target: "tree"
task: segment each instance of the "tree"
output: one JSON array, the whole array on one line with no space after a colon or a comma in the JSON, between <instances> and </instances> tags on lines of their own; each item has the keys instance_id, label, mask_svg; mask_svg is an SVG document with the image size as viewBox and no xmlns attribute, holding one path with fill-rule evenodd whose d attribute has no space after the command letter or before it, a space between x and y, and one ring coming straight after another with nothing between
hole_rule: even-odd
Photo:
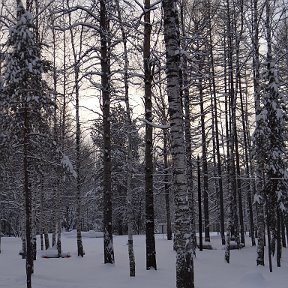
<instances>
[{"instance_id":1,"label":"tree","mask_svg":"<svg viewBox=\"0 0 288 288\"><path fill-rule=\"evenodd\" d=\"M212 90L212 94L213 104L212 102L213 109L214 127L215 133L212 137L215 135L216 156L217 160L217 168L218 180L219 194L220 226L222 245L225 245L225 239L224 216L224 210L223 187L222 171L221 164L220 147L219 132L219 125L217 101L216 81L215 64L213 49L213 36L212 38L213 28L212 24L213 16L213 10L212 3L208 0L208 32L209 42L208 46L211 65L210 63L210 70Z\"/></svg>"},{"instance_id":2,"label":"tree","mask_svg":"<svg viewBox=\"0 0 288 288\"><path fill-rule=\"evenodd\" d=\"M285 199L287 199L287 185L286 181L287 177L287 168L284 161L284 156L286 152L285 137L285 129L287 120L286 107L286 102L284 96L280 91L279 86L279 82L274 60L272 54L272 26L271 22L272 10L269 1L266 2L266 19L267 51L267 62L266 83L263 98L263 111L266 116L268 135L268 148L265 160L266 178L264 192L265 192L267 225L272 233L272 238L271 249L274 256L276 241L277 238L277 266L280 267L281 249L280 215L285 209Z\"/></svg>"},{"instance_id":3,"label":"tree","mask_svg":"<svg viewBox=\"0 0 288 288\"><path fill-rule=\"evenodd\" d=\"M185 154L185 146L183 128L183 112L181 107L179 70L180 64L180 39L179 26L178 9L175 0L165 0L162 2L164 14L164 36L166 51L167 95L168 93L169 110L171 133L171 144L173 172L173 187L175 207L175 214L174 231L176 246L176 288L194 288L194 275L191 227L187 189L186 165Z\"/></svg>"},{"instance_id":4,"label":"tree","mask_svg":"<svg viewBox=\"0 0 288 288\"><path fill-rule=\"evenodd\" d=\"M253 136L253 144L254 146L253 155L256 165L256 192L255 197L257 208L258 243L257 248L257 259L256 261L257 265L264 265L264 244L265 240L264 205L263 182L264 168L264 164L263 160L266 156L267 133L267 129L264 112L261 108L260 103L260 64L259 41L259 5L258 0L253 0L253 18L252 25L253 33L252 37L253 51L253 81L254 95L256 118L256 125L255 130Z\"/></svg>"},{"instance_id":5,"label":"tree","mask_svg":"<svg viewBox=\"0 0 288 288\"><path fill-rule=\"evenodd\" d=\"M103 125L104 159L103 157L104 165L103 183L104 203L104 251L104 263L114 263L114 251L113 247L112 224L112 201L111 178L111 141L110 118L110 100L111 96L110 71L110 58L109 45L110 41L109 32L109 9L111 9L110 0L100 0L100 18L101 58L101 88L103 103Z\"/></svg>"},{"instance_id":6,"label":"tree","mask_svg":"<svg viewBox=\"0 0 288 288\"><path fill-rule=\"evenodd\" d=\"M192 235L193 251L195 255L196 245L197 247L196 239L195 224L193 221L195 218L194 205L193 184L192 161L191 135L191 124L190 109L191 107L189 90L188 71L188 59L187 55L183 52L181 59L181 68L180 73L181 77L180 81L181 85L181 98L183 99L184 113L185 120L184 123L185 129L184 129L186 149L187 169L187 182L188 190L189 204L191 216L191 223ZM186 1L182 1L180 9L181 17L181 34L180 41L181 49L185 51L187 47L188 38L186 34L186 29L185 24L184 13L187 9L187 5ZM208 212L208 197L207 199L207 214ZM207 225L208 228L205 231L209 230L209 222Z\"/></svg>"},{"instance_id":7,"label":"tree","mask_svg":"<svg viewBox=\"0 0 288 288\"><path fill-rule=\"evenodd\" d=\"M127 139L128 137L127 166L128 173L127 178L127 192L126 196L127 202L127 208L128 244L129 265L130 269L130 276L133 277L135 276L135 260L133 238L133 212L132 201L133 197L132 188L132 174L133 160L132 127L132 120L130 108L129 95L129 62L127 44L127 34L124 28L121 11L120 10L119 0L116 0L117 10L118 14L118 18L121 30L122 38L124 49L124 92L125 96L126 116L126 123L128 128L128 132Z\"/></svg>"},{"instance_id":8,"label":"tree","mask_svg":"<svg viewBox=\"0 0 288 288\"><path fill-rule=\"evenodd\" d=\"M81 231L81 184L82 180L80 174L81 170L80 155L80 148L81 150L80 143L81 134L80 117L79 104L80 98L80 82L79 78L80 68L80 57L82 49L82 39L83 41L82 35L83 27L81 27L80 39L79 48L79 54L77 53L77 49L75 41L75 35L73 35L72 29L70 28L71 43L73 54L74 65L73 66L74 78L75 98L76 130L75 135L76 145L75 150L76 148L76 197L77 201L76 205L77 205L76 209L77 243L78 256L84 257L84 252ZM69 12L69 24L71 28L71 14Z\"/></svg>"},{"instance_id":9,"label":"tree","mask_svg":"<svg viewBox=\"0 0 288 288\"><path fill-rule=\"evenodd\" d=\"M39 57L39 46L36 41L33 31L33 18L31 14L25 10L21 0L17 0L17 24L11 28L10 35L9 44L11 48L7 56L6 63L5 84L4 88L7 99L9 112L13 115L12 121L9 128L14 134L12 139L22 146L23 174L23 186L25 201L25 220L26 242L26 264L27 288L32 288L31 277L33 270L32 219L32 205L33 193L32 189L33 179L33 172L35 165L32 160L33 152L37 148L38 133L44 121L43 116L43 112L48 109L51 104L50 94L45 91L45 82L42 81L41 75L45 69L44 63Z\"/></svg>"},{"instance_id":10,"label":"tree","mask_svg":"<svg viewBox=\"0 0 288 288\"><path fill-rule=\"evenodd\" d=\"M153 128L151 124L152 122L152 79L153 77L151 67L151 61L150 40L151 34L150 11L150 0L145 0L144 5L145 5L144 10L145 11L144 18L144 38L143 49L144 71L145 95L145 118L146 122L145 133L145 186L146 202L145 206L146 216L146 269L148 270L152 268L157 269L156 258L155 242L154 229L154 206L153 183L153 141L152 136Z\"/></svg>"}]
</instances>

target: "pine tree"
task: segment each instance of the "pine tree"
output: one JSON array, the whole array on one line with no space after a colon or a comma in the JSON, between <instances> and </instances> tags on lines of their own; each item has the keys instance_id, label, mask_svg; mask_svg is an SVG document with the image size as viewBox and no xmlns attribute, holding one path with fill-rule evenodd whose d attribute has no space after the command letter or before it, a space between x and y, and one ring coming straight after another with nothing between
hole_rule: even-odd
<instances>
[{"instance_id":1,"label":"pine tree","mask_svg":"<svg viewBox=\"0 0 288 288\"><path fill-rule=\"evenodd\" d=\"M279 90L278 76L274 61L273 61L270 49L268 49L267 60L267 84L263 99L268 131L268 137L267 158L265 159L266 169L265 194L267 210L267 225L269 225L272 232L272 252L274 255L276 240L280 240L280 227L277 228L280 215L280 211L285 211L285 201L287 198L287 167L284 159L286 154L285 135L287 119L286 110L286 105L284 95ZM281 241L278 241L278 247L280 250Z\"/></svg>"},{"instance_id":2,"label":"pine tree","mask_svg":"<svg viewBox=\"0 0 288 288\"><path fill-rule=\"evenodd\" d=\"M285 97L281 92L277 72L272 54L271 8L269 1L266 1L266 20L265 24L267 39L267 48L266 71L263 75L264 81L262 88L262 97L256 108L256 126L254 134L254 155L257 165L258 189L255 197L255 201L258 205L258 234L257 265L264 265L264 240L265 234L264 221L266 212L266 220L268 236L269 260L270 270L272 270L271 255L270 246L273 254L275 250L276 237L278 240L278 246L281 246L280 236L280 232L276 229L280 230L280 225L276 223L280 220L280 212L285 210L285 204L287 197L287 179L287 168L284 160L286 151L285 138L284 140L287 119ZM270 230L272 233L272 243L270 243ZM277 248L281 251L281 247Z\"/></svg>"},{"instance_id":3,"label":"pine tree","mask_svg":"<svg viewBox=\"0 0 288 288\"><path fill-rule=\"evenodd\" d=\"M37 151L37 143L39 143L38 133L45 122L44 116L52 103L47 88L46 83L42 80L41 76L45 69L46 65L40 58L40 48L36 41L34 33L33 19L32 14L26 11L21 1L17 1L17 22L14 26L10 28L9 49L6 59L4 82L4 91L7 103L7 111L11 116L11 121L9 127L5 127L12 132L13 140L22 147L22 159L23 183L24 195L26 243L26 264L27 288L31 288L31 276L33 272L33 250L32 235L33 225L32 221L33 179L34 171L37 164L32 160L34 151Z\"/></svg>"}]
</instances>

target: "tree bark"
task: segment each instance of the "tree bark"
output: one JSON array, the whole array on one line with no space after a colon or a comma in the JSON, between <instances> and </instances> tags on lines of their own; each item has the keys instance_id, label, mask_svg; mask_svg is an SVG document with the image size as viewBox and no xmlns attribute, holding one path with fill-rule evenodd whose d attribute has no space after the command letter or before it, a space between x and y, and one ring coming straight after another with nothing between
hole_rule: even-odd
<instances>
[{"instance_id":1,"label":"tree bark","mask_svg":"<svg viewBox=\"0 0 288 288\"><path fill-rule=\"evenodd\" d=\"M31 173L31 167L29 163L30 151L29 139L30 131L30 123L28 107L27 98L24 98L24 126L23 145L24 149L23 154L23 160L24 182L25 208L26 226L25 224L26 240L26 274L27 288L32 288L31 278L33 271L33 258L32 235L32 197L30 173Z\"/></svg>"},{"instance_id":2,"label":"tree bark","mask_svg":"<svg viewBox=\"0 0 288 288\"><path fill-rule=\"evenodd\" d=\"M80 125L79 104L79 62L77 58L75 39L72 29L70 29L71 41L72 49L73 53L74 67L74 80L75 96L76 130L76 137L75 135L76 145L75 149L76 151L76 222L77 244L77 250L78 256L84 257L84 252L82 240L81 229L81 180L80 173L81 169L80 156L80 143L81 129ZM71 16L69 13L69 24L71 27ZM56 233L53 239L56 245ZM80 45L80 52L81 50L81 43ZM56 228L56 221L55 223L55 230Z\"/></svg>"},{"instance_id":3,"label":"tree bark","mask_svg":"<svg viewBox=\"0 0 288 288\"><path fill-rule=\"evenodd\" d=\"M198 208L199 226L199 250L202 251L203 249L202 224L202 203L201 198L202 200L201 193L201 176L200 159L198 155L197 160L197 164L198 188Z\"/></svg>"},{"instance_id":4,"label":"tree bark","mask_svg":"<svg viewBox=\"0 0 288 288\"><path fill-rule=\"evenodd\" d=\"M104 171L103 177L104 209L104 264L109 263L113 264L115 261L114 256L112 228L112 200L111 177L111 140L110 117L110 70L110 56L108 44L109 42L108 36L109 32L109 18L107 14L108 12L107 0L100 0L100 23L101 31L100 35L101 39L101 85L103 104L103 116L104 148L104 157L103 161Z\"/></svg>"},{"instance_id":5,"label":"tree bark","mask_svg":"<svg viewBox=\"0 0 288 288\"><path fill-rule=\"evenodd\" d=\"M256 160L256 165L255 169L256 177L256 196L258 196L257 209L257 234L258 238L257 249L257 257L256 261L257 265L261 265L264 266L264 253L265 231L264 203L263 180L263 167L258 156L255 156ZM253 47L253 74L254 94L254 98L256 117L256 121L258 116L261 112L260 105L260 66L259 43L259 27L258 4L258 0L253 0L253 16L252 23L253 35L252 39ZM256 127L260 125L256 122ZM259 147L256 147L256 151Z\"/></svg>"},{"instance_id":6,"label":"tree bark","mask_svg":"<svg viewBox=\"0 0 288 288\"><path fill-rule=\"evenodd\" d=\"M217 161L217 172L218 176L219 194L220 221L220 229L222 245L225 245L225 237L224 216L224 208L223 189L222 170L221 165L220 144L219 137L218 118L217 95L216 91L215 72L214 57L213 53L212 32L212 25L211 21L210 10L211 9L209 6L209 15L208 19L209 23L209 49L211 65L211 69L212 87L214 116L215 134L216 151Z\"/></svg>"},{"instance_id":7,"label":"tree bark","mask_svg":"<svg viewBox=\"0 0 288 288\"><path fill-rule=\"evenodd\" d=\"M193 246L193 250L194 254L196 254L195 250L197 245L196 238L195 223L193 222L195 218L194 204L193 185L192 157L191 136L191 130L190 107L189 82L188 81L188 61L187 57L184 52L181 58L181 69L180 74L182 78L180 80L182 85L180 85L181 93L181 98L183 99L184 107L184 130L186 150L187 168L187 175L188 195L190 211L191 219L192 242ZM182 41L180 41L181 49L185 52L187 44L186 42L187 37L185 28L184 15L185 10L188 7L185 7L185 3L182 2L181 7L181 28L182 36L181 34Z\"/></svg>"},{"instance_id":8,"label":"tree bark","mask_svg":"<svg viewBox=\"0 0 288 288\"><path fill-rule=\"evenodd\" d=\"M152 268L157 269L156 258L154 227L154 206L153 183L153 127L148 123L152 123L152 79L153 77L151 69L150 40L151 34L150 11L150 0L145 0L144 3L145 10L144 19L144 34L143 53L144 67L145 101L145 118L148 122L146 123L145 134L145 175L146 215L146 269L148 270Z\"/></svg>"},{"instance_id":9,"label":"tree bark","mask_svg":"<svg viewBox=\"0 0 288 288\"><path fill-rule=\"evenodd\" d=\"M173 173L173 186L175 206L175 220L174 225L175 233L176 251L177 255L176 260L176 288L194 288L194 275L192 249L191 225L189 204L187 192L187 184L184 133L183 128L183 115L180 94L180 69L180 44L179 21L176 2L173 0L163 0L162 2L164 13L164 36L166 51L167 92L168 96L170 121L171 133Z\"/></svg>"},{"instance_id":10,"label":"tree bark","mask_svg":"<svg viewBox=\"0 0 288 288\"><path fill-rule=\"evenodd\" d=\"M127 113L126 120L127 125L128 129L127 134L128 141L127 164L128 171L127 176L127 196L126 194L127 202L127 212L128 224L127 222L128 230L128 251L130 272L130 276L133 277L135 276L135 257L134 253L133 232L133 208L132 204L133 194L131 185L132 179L133 164L132 143L132 122L130 110L129 95L129 77L128 73L129 65L127 43L127 36L123 26L122 17L120 9L119 0L116 0L116 4L117 8L118 16L122 37L124 49L124 84L126 112Z\"/></svg>"},{"instance_id":11,"label":"tree bark","mask_svg":"<svg viewBox=\"0 0 288 288\"><path fill-rule=\"evenodd\" d=\"M252 196L253 192L252 187L252 181L250 178L252 177L251 168L249 165L251 162L249 158L249 154L248 150L251 150L251 146L247 136L249 133L246 126L247 120L247 115L246 117L244 116L248 114L247 109L245 111L244 106L243 95L241 90L241 86L239 83L239 87L240 93L239 92L241 107L241 116L242 120L244 149L245 164L245 168L246 176L248 179L247 199L249 215L249 225L250 235L252 243L252 247L256 245L255 241L254 230L254 220L253 215Z\"/></svg>"},{"instance_id":12,"label":"tree bark","mask_svg":"<svg viewBox=\"0 0 288 288\"><path fill-rule=\"evenodd\" d=\"M171 221L170 202L170 188L169 181L170 183L168 172L169 167L168 162L168 143L167 131L168 130L164 129L163 134L163 139L164 167L164 180L165 184L164 188L165 194L166 217L167 231L167 240L172 240L172 232Z\"/></svg>"}]
</instances>

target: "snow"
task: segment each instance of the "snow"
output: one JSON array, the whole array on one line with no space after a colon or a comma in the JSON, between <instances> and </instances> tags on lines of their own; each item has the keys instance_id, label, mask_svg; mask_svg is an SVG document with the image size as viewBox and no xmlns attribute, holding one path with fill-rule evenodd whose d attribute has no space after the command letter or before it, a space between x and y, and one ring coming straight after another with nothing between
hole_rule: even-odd
<instances>
[{"instance_id":1,"label":"snow","mask_svg":"<svg viewBox=\"0 0 288 288\"><path fill-rule=\"evenodd\" d=\"M57 246L54 246L47 249L48 250L40 251L40 253L39 253L41 257L46 258L57 258L58 256ZM62 252L61 255L61 257L65 258L67 257L71 257L70 253L68 252Z\"/></svg>"},{"instance_id":2,"label":"snow","mask_svg":"<svg viewBox=\"0 0 288 288\"><path fill-rule=\"evenodd\" d=\"M64 169L65 167L69 173L70 172L73 176L75 178L77 178L77 174L73 167L73 166L68 156L67 155L63 155L63 159L62 157L61 163Z\"/></svg>"},{"instance_id":3,"label":"snow","mask_svg":"<svg viewBox=\"0 0 288 288\"><path fill-rule=\"evenodd\" d=\"M142 121L151 126L155 128L164 129L169 129L170 127L170 125L162 125L153 123L144 118L143 117Z\"/></svg>"},{"instance_id":4,"label":"snow","mask_svg":"<svg viewBox=\"0 0 288 288\"><path fill-rule=\"evenodd\" d=\"M86 253L83 258L77 256L76 232L62 234L63 245L62 249L64 253L70 253L71 258L41 258L39 250L38 258L35 262L35 272L32 278L32 288L78 288L82 287L89 288L163 288L175 288L175 254L172 241L167 241L164 235L156 234L157 270L145 271L145 236L134 236L134 244L136 263L136 277L129 277L128 253L127 236L114 236L115 264L103 264L103 238L94 238L91 231L83 233L83 245ZM284 247L281 268L277 268L274 262L273 273L269 272L267 258L265 267L256 266L256 247L251 247L247 236L247 247L240 250L231 250L231 264L224 263L224 251L221 245L220 236L213 235L212 240L213 250L198 251L194 260L195 272L195 288L271 288L287 288L288 252ZM4 237L2 241L2 252L0 256L0 288L25 288L25 261L18 254L21 244L21 239ZM84 235L88 235L92 237L84 237ZM52 253L52 249L47 253Z\"/></svg>"},{"instance_id":5,"label":"snow","mask_svg":"<svg viewBox=\"0 0 288 288\"><path fill-rule=\"evenodd\" d=\"M262 197L258 194L255 194L254 196L254 200L253 204L257 203L260 204L261 202Z\"/></svg>"}]
</instances>

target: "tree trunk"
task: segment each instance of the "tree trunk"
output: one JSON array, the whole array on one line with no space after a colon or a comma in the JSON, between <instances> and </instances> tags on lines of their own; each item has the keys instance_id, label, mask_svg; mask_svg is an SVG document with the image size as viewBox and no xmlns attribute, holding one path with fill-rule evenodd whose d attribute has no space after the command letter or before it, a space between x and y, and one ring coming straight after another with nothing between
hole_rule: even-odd
<instances>
[{"instance_id":1,"label":"tree trunk","mask_svg":"<svg viewBox=\"0 0 288 288\"><path fill-rule=\"evenodd\" d=\"M229 139L229 144L226 151L229 151L228 163L229 167L228 169L229 173L229 176L231 199L233 207L231 213L233 213L233 225L231 231L233 237L237 244L239 244L238 219L237 198L239 199L239 181L238 184L236 178L235 155L236 154L235 147L236 139L237 135L236 124L236 101L234 85L233 48L233 35L232 31L230 14L231 12L230 5L230 1L228 0L226 1L227 5L227 40L228 76L229 108L226 113L229 114L229 121L227 124L227 136ZM239 209L240 212L240 206Z\"/></svg>"},{"instance_id":2,"label":"tree trunk","mask_svg":"<svg viewBox=\"0 0 288 288\"><path fill-rule=\"evenodd\" d=\"M180 57L180 44L179 21L176 3L174 0L163 0L162 2L164 13L164 37L166 49L167 92L168 96L171 134L171 141L173 169L173 186L175 206L175 222L174 226L175 230L176 250L177 255L176 259L176 288L194 288L194 275L192 251L191 226L189 203L187 195L187 183L186 170L185 147L183 125L183 115L180 94L180 81L179 77Z\"/></svg>"},{"instance_id":3,"label":"tree trunk","mask_svg":"<svg viewBox=\"0 0 288 288\"><path fill-rule=\"evenodd\" d=\"M61 156L59 151L55 156L57 165L55 169L56 170L55 189L55 214L55 224L53 223L55 228L56 236L56 244L58 255L60 258L62 253L61 234L61 199L62 185L61 185L63 177L63 173L62 169L58 166L61 161ZM54 24L54 19L52 19L52 26L53 48L53 81L54 103L57 103L57 74L56 53L57 55L56 46L56 36ZM58 127L58 116L57 118L58 107L54 106L54 111L53 119L54 125L53 130L54 136L54 140L58 149L60 145L62 154L64 154L63 147L63 143L64 142L60 143ZM79 120L78 112L76 116L76 121ZM79 133L78 128L76 128L76 133ZM76 103L76 110L79 109ZM76 94L79 92L76 88ZM79 106L79 100L77 101Z\"/></svg>"},{"instance_id":4,"label":"tree trunk","mask_svg":"<svg viewBox=\"0 0 288 288\"><path fill-rule=\"evenodd\" d=\"M104 148L104 157L103 161L104 171L103 177L104 209L104 218L103 222L104 226L104 264L109 263L113 264L115 262L114 257L113 241L112 228L112 200L111 177L111 140L110 117L110 55L108 46L109 38L108 40L109 29L109 25L107 0L100 0L100 23L101 31L100 35L101 39L101 86L103 102L103 116Z\"/></svg>"},{"instance_id":5,"label":"tree trunk","mask_svg":"<svg viewBox=\"0 0 288 288\"><path fill-rule=\"evenodd\" d=\"M190 211L191 219L192 242L193 246L193 252L195 255L195 250L197 245L196 240L195 223L193 222L195 218L194 206L193 185L192 161L191 134L190 104L189 86L188 75L188 61L187 56L183 53L181 58L182 62L180 74L182 78L180 81L180 96L184 103L184 130L186 150L187 168L187 175L188 195ZM180 42L181 48L184 51L186 50L187 46L186 40L187 38L185 27L184 18L184 13L185 5L182 1L181 8L181 30L182 34L181 37L182 41Z\"/></svg>"},{"instance_id":6,"label":"tree trunk","mask_svg":"<svg viewBox=\"0 0 288 288\"><path fill-rule=\"evenodd\" d=\"M247 108L245 111L244 106L243 95L241 90L241 86L239 83L239 87L240 93L239 92L241 107L241 113L243 132L244 150L245 164L245 168L246 176L248 179L247 199L249 215L249 221L250 235L252 243L252 247L256 245L255 241L254 230L254 221L253 214L252 197L253 192L252 187L252 180L250 179L252 176L251 169L249 165L251 162L249 158L249 154L248 150L251 150L251 146L247 136L248 133L246 125L247 121Z\"/></svg>"},{"instance_id":7,"label":"tree trunk","mask_svg":"<svg viewBox=\"0 0 288 288\"><path fill-rule=\"evenodd\" d=\"M205 240L206 242L210 242L210 234L209 207L209 195L208 174L207 152L206 137L205 121L204 110L204 101L203 96L202 77L200 77L199 82L199 95L201 119L201 124L202 146L202 158L203 180L203 204L204 210L204 224Z\"/></svg>"},{"instance_id":8,"label":"tree trunk","mask_svg":"<svg viewBox=\"0 0 288 288\"><path fill-rule=\"evenodd\" d=\"M202 251L203 249L203 245L202 228L202 208L201 185L201 176L200 159L198 155L197 159L197 163L198 185L198 208L199 226L199 250Z\"/></svg>"},{"instance_id":9,"label":"tree trunk","mask_svg":"<svg viewBox=\"0 0 288 288\"><path fill-rule=\"evenodd\" d=\"M127 36L123 26L122 17L119 4L119 0L116 0L117 9L121 30L124 49L124 82L125 96L126 114L127 112L126 120L128 129L127 134L128 132L128 148L127 165L128 169L127 178L127 212L128 224L127 222L128 228L128 251L130 272L130 276L133 277L135 276L135 260L133 238L133 209L132 202L133 196L131 184L132 180L133 163L132 144L132 122L130 110L129 95L129 77L128 73L129 65L127 45Z\"/></svg>"},{"instance_id":10,"label":"tree trunk","mask_svg":"<svg viewBox=\"0 0 288 288\"><path fill-rule=\"evenodd\" d=\"M23 157L24 184L25 206L25 213L26 223L25 227L26 237L26 274L27 288L32 288L31 278L33 271L33 258L32 235L32 200L31 181L30 176L31 170L31 166L29 162L30 152L30 147L29 143L30 139L30 123L28 107L27 99L24 99L24 132L24 136L23 142L24 146Z\"/></svg>"},{"instance_id":11,"label":"tree trunk","mask_svg":"<svg viewBox=\"0 0 288 288\"><path fill-rule=\"evenodd\" d=\"M80 143L81 130L80 126L79 103L79 68L75 61L74 75L75 91L75 98L76 105L75 103L76 117L76 175L76 219L77 241L77 248L78 256L84 257L84 252L82 240L81 229L81 223L82 217L81 208L81 184L82 186L81 179L81 169L80 148L81 150ZM56 226L56 221L55 223L55 228Z\"/></svg>"},{"instance_id":12,"label":"tree trunk","mask_svg":"<svg viewBox=\"0 0 288 288\"><path fill-rule=\"evenodd\" d=\"M258 201L262 201L257 203L258 207L257 208L257 232L258 236L257 255L257 259L256 261L257 265L261 265L264 266L264 240L265 236L264 213L264 207L263 200L260 198L261 200ZM257 192L260 197L263 197L262 193Z\"/></svg>"},{"instance_id":13,"label":"tree trunk","mask_svg":"<svg viewBox=\"0 0 288 288\"><path fill-rule=\"evenodd\" d=\"M154 227L154 207L153 184L153 134L152 136L153 129L150 124L152 121L152 74L151 67L150 44L151 31L150 14L150 0L145 0L144 3L145 7L144 22L144 38L143 51L144 67L145 101L145 119L147 120L145 132L145 180L146 210L146 269L148 270L152 268L157 269L156 258L155 242Z\"/></svg>"},{"instance_id":14,"label":"tree trunk","mask_svg":"<svg viewBox=\"0 0 288 288\"><path fill-rule=\"evenodd\" d=\"M215 78L215 73L213 49L213 45L212 40L213 42L212 31L212 26L210 12L210 8L209 11L209 38L210 44L209 42L209 47L211 66L212 89L213 97L214 122L215 128L215 141L216 145L217 167L218 180L219 190L219 197L220 219L220 231L221 235L222 245L225 245L225 238L224 215L224 210L223 189L222 170L221 166L220 143L219 139L218 116L217 98Z\"/></svg>"},{"instance_id":15,"label":"tree trunk","mask_svg":"<svg viewBox=\"0 0 288 288\"><path fill-rule=\"evenodd\" d=\"M277 267L281 267L281 258L282 250L281 233L281 212L279 208L277 208L277 255Z\"/></svg>"},{"instance_id":16,"label":"tree trunk","mask_svg":"<svg viewBox=\"0 0 288 288\"><path fill-rule=\"evenodd\" d=\"M281 229L281 233L282 245L285 249L287 245L286 244L286 240L285 229L284 216L282 210L280 213Z\"/></svg>"},{"instance_id":17,"label":"tree trunk","mask_svg":"<svg viewBox=\"0 0 288 288\"><path fill-rule=\"evenodd\" d=\"M236 52L236 65L235 72L236 76L235 85L236 86L235 90L234 103L232 103L234 111L233 112L233 130L235 146L236 173L237 181L237 192L239 220L240 228L240 241L245 247L245 233L244 222L242 198L242 187L241 172L240 163L239 146L237 128L236 109L237 101L237 97L239 93L241 94L242 85L241 81L242 79L240 71L240 52L241 38L243 37L244 21L243 3L241 0L239 4L240 5L239 9L240 15L240 30L236 24L236 18L234 23L235 44ZM236 17L235 5L234 3L233 8L233 13Z\"/></svg>"},{"instance_id":18,"label":"tree trunk","mask_svg":"<svg viewBox=\"0 0 288 288\"><path fill-rule=\"evenodd\" d=\"M73 53L74 67L73 65L74 71L74 80L75 98L76 130L75 134L76 146L75 148L76 152L76 207L76 216L77 250L77 254L82 257L84 256L84 252L82 240L81 229L81 188L81 177L80 173L81 169L80 156L80 148L81 150L80 144L81 130L80 126L79 103L79 96L80 98L79 91L79 62L77 58L75 39L72 29L70 29L71 43ZM71 14L69 14L69 24L71 27ZM81 41L79 50L81 51ZM55 245L56 243L56 233L55 235ZM55 222L55 230L56 228L56 220ZM80 40L82 36L81 34Z\"/></svg>"},{"instance_id":19,"label":"tree trunk","mask_svg":"<svg viewBox=\"0 0 288 288\"><path fill-rule=\"evenodd\" d=\"M43 204L44 200L44 178L42 172L40 176L41 177L40 184L40 242L41 240L40 244L41 250L44 250L44 208Z\"/></svg>"},{"instance_id":20,"label":"tree trunk","mask_svg":"<svg viewBox=\"0 0 288 288\"><path fill-rule=\"evenodd\" d=\"M164 183L165 198L166 214L167 234L167 240L172 240L172 232L171 221L170 202L170 190L168 170L169 169L168 162L168 143L167 131L168 130L164 129L163 134L163 147L164 153L163 151L164 157L164 179L165 185Z\"/></svg>"},{"instance_id":21,"label":"tree trunk","mask_svg":"<svg viewBox=\"0 0 288 288\"><path fill-rule=\"evenodd\" d=\"M256 159L256 165L255 169L256 175L256 195L258 199L257 206L257 234L258 238L257 253L257 257L256 261L257 265L261 265L264 266L264 249L265 235L265 231L264 202L263 179L263 166L260 162L260 159ZM256 116L256 120L261 111L260 106L260 72L259 39L259 29L258 4L258 0L253 0L253 19L252 23L253 35L252 39L253 47L253 73L254 95L254 99ZM256 126L260 124L256 122Z\"/></svg>"}]
</instances>

